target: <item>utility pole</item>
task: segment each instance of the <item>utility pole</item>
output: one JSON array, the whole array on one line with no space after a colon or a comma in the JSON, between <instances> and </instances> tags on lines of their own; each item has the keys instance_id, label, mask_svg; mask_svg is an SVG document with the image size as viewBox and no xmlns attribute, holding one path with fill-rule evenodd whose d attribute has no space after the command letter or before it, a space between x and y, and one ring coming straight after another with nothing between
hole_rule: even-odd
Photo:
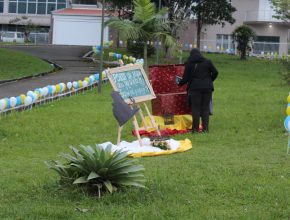
<instances>
[{"instance_id":1,"label":"utility pole","mask_svg":"<svg viewBox=\"0 0 290 220\"><path fill-rule=\"evenodd\" d=\"M157 66L159 63L159 40L160 40L158 36L157 41L157 46L156 50L157 48L156 54L157 52L156 56L157 62ZM161 9L161 0L159 0L158 11L162 10Z\"/></svg>"},{"instance_id":2,"label":"utility pole","mask_svg":"<svg viewBox=\"0 0 290 220\"><path fill-rule=\"evenodd\" d=\"M104 34L104 10L105 0L102 0L102 13L101 30L101 43L100 48L101 46L100 51L100 62L99 77L98 88L98 92L101 93L102 78L103 64L103 50Z\"/></svg>"}]
</instances>

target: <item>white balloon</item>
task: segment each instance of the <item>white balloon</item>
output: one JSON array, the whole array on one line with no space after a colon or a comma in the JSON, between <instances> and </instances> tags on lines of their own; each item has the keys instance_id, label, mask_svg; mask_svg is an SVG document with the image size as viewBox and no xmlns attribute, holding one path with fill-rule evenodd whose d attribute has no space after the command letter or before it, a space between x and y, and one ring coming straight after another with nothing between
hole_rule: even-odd
<instances>
[{"instance_id":1,"label":"white balloon","mask_svg":"<svg viewBox=\"0 0 290 220\"><path fill-rule=\"evenodd\" d=\"M34 92L32 91L28 91L27 94L27 96L30 96L31 95L32 97Z\"/></svg>"},{"instance_id":2,"label":"white balloon","mask_svg":"<svg viewBox=\"0 0 290 220\"><path fill-rule=\"evenodd\" d=\"M72 84L75 89L78 87L78 82L74 81Z\"/></svg>"},{"instance_id":3,"label":"white balloon","mask_svg":"<svg viewBox=\"0 0 290 220\"><path fill-rule=\"evenodd\" d=\"M56 86L54 85L52 85L52 94L54 94L56 90Z\"/></svg>"},{"instance_id":4,"label":"white balloon","mask_svg":"<svg viewBox=\"0 0 290 220\"><path fill-rule=\"evenodd\" d=\"M83 87L87 87L88 86L88 82L84 80L83 83Z\"/></svg>"},{"instance_id":5,"label":"white balloon","mask_svg":"<svg viewBox=\"0 0 290 220\"><path fill-rule=\"evenodd\" d=\"M72 83L70 82L67 83L67 88L70 90L72 87Z\"/></svg>"},{"instance_id":6,"label":"white balloon","mask_svg":"<svg viewBox=\"0 0 290 220\"><path fill-rule=\"evenodd\" d=\"M5 99L1 99L0 102L0 111L4 110L6 107L6 100Z\"/></svg>"},{"instance_id":7,"label":"white balloon","mask_svg":"<svg viewBox=\"0 0 290 220\"><path fill-rule=\"evenodd\" d=\"M45 96L43 97L47 96L48 92L48 88L46 87L45 86L42 90L42 94L43 92L42 96Z\"/></svg>"},{"instance_id":8,"label":"white balloon","mask_svg":"<svg viewBox=\"0 0 290 220\"><path fill-rule=\"evenodd\" d=\"M17 103L17 99L15 97L11 97L10 100L10 105L13 109L15 107Z\"/></svg>"},{"instance_id":9,"label":"white balloon","mask_svg":"<svg viewBox=\"0 0 290 220\"><path fill-rule=\"evenodd\" d=\"M32 98L30 96L26 96L25 100L24 101L24 105L27 106L31 104L32 104Z\"/></svg>"}]
</instances>

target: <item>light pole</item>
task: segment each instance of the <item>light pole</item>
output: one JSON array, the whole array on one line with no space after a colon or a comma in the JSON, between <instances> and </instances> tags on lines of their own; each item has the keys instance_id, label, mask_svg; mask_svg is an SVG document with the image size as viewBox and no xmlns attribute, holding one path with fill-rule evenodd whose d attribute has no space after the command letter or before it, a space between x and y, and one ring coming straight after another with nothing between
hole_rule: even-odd
<instances>
[{"instance_id":1,"label":"light pole","mask_svg":"<svg viewBox=\"0 0 290 220\"><path fill-rule=\"evenodd\" d=\"M101 93L102 76L103 66L103 49L104 33L104 8L105 0L102 0L102 13L101 30L101 43L100 48L101 46L100 51L100 64L99 75L98 92Z\"/></svg>"},{"instance_id":2,"label":"light pole","mask_svg":"<svg viewBox=\"0 0 290 220\"><path fill-rule=\"evenodd\" d=\"M155 52L157 52L156 56L157 62L158 65L159 63L159 40L160 40L158 36L157 41L157 49L156 47L157 51ZM158 11L162 10L161 9L161 0L159 0Z\"/></svg>"}]
</instances>

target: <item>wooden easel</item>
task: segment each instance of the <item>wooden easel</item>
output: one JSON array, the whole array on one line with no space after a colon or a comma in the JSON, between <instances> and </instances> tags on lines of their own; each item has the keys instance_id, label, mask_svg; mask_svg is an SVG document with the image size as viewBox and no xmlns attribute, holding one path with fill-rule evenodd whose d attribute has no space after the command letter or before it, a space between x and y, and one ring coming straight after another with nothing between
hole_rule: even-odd
<instances>
[{"instance_id":1,"label":"wooden easel","mask_svg":"<svg viewBox=\"0 0 290 220\"><path fill-rule=\"evenodd\" d=\"M144 127L139 127L136 115L135 114L132 118L132 121L136 135L138 139L140 146L143 146L142 140L140 135L139 131L143 129L147 130L151 128L157 129L156 130L158 135L161 136L161 134L158 126L154 118L150 112L146 103L147 102L144 102L136 104L139 108L140 109L139 112ZM143 111L141 107L141 104L143 104L147 114L150 119L151 125L151 126L148 125L145 119ZM121 135L122 127L119 126L118 129L118 134L117 145L119 145L121 141Z\"/></svg>"}]
</instances>

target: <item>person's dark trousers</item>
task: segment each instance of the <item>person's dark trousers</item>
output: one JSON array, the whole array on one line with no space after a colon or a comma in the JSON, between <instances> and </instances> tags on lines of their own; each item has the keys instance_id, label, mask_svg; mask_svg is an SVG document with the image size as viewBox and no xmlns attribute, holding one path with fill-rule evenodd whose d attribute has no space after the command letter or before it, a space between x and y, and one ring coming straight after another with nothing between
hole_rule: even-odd
<instances>
[{"instance_id":1,"label":"person's dark trousers","mask_svg":"<svg viewBox=\"0 0 290 220\"><path fill-rule=\"evenodd\" d=\"M208 131L209 121L209 108L210 100L212 95L212 91L208 90L195 90L190 92L191 98L192 117L193 119L192 128L192 132L198 132L199 128L200 118L201 116L203 131L207 132Z\"/></svg>"}]
</instances>

